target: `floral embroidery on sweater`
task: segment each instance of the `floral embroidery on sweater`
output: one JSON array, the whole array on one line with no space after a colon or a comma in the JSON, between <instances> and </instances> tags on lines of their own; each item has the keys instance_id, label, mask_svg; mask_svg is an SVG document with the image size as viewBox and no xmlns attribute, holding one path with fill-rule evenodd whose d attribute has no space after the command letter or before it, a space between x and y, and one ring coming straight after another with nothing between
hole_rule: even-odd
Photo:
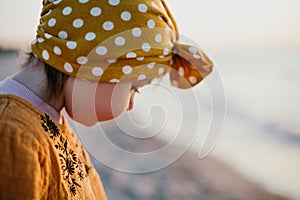
<instances>
[{"instance_id":1,"label":"floral embroidery on sweater","mask_svg":"<svg viewBox=\"0 0 300 200\"><path fill-rule=\"evenodd\" d=\"M45 132L47 132L52 140L53 140L55 148L59 151L59 155L61 164L62 174L63 178L69 186L70 192L74 197L77 193L77 189L82 187L81 186L77 180L78 180L82 181L87 175L90 168L81 161L73 150L68 147L68 142L66 138L60 133L58 128L57 126L50 118L46 113L45 116L41 115L40 116L41 122L42 120L41 124Z\"/></svg>"}]
</instances>

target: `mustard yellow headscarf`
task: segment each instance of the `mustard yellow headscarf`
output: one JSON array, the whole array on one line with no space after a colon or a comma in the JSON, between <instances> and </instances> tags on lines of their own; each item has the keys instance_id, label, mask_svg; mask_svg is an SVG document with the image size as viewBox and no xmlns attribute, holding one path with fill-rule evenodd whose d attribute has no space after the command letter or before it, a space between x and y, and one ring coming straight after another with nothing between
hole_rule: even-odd
<instances>
[{"instance_id":1,"label":"mustard yellow headscarf","mask_svg":"<svg viewBox=\"0 0 300 200\"><path fill-rule=\"evenodd\" d=\"M187 45L179 44L179 34L174 20L168 8L163 0L44 0L41 16L36 38L32 43L32 51L35 55L48 64L58 70L70 76L99 82L114 83L128 81L142 80L159 76L166 73L170 73L171 83L180 88L188 88L193 86L200 82L203 78L211 72L213 65L209 58L201 51L196 47Z\"/></svg>"}]
</instances>

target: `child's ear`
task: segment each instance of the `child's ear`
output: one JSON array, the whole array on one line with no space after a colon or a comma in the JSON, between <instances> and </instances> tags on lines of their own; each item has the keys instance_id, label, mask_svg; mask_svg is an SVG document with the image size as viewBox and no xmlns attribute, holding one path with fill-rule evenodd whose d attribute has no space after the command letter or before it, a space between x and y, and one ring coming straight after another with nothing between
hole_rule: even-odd
<instances>
[{"instance_id":1,"label":"child's ear","mask_svg":"<svg viewBox=\"0 0 300 200\"><path fill-rule=\"evenodd\" d=\"M37 66L39 64L39 60L35 55L33 58L33 62L34 66Z\"/></svg>"}]
</instances>

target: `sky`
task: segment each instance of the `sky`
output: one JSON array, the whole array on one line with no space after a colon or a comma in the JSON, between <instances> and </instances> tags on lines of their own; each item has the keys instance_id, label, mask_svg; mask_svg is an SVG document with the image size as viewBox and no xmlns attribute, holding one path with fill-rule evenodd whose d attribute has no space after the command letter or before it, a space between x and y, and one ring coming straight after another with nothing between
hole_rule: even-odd
<instances>
[{"instance_id":1,"label":"sky","mask_svg":"<svg viewBox=\"0 0 300 200\"><path fill-rule=\"evenodd\" d=\"M167 0L166 1L173 13L182 34L191 38L205 47L213 50L217 49L222 50L252 49L257 50L261 49L266 50L278 49L283 50L300 50L300 0L249 0L212 0L208 1L198 0L179 0L175 1ZM0 25L1 29L0 36L0 46L11 47L26 47L34 38L41 8L41 0L0 0Z\"/></svg>"},{"instance_id":2,"label":"sky","mask_svg":"<svg viewBox=\"0 0 300 200\"><path fill-rule=\"evenodd\" d=\"M300 45L300 0L236 0L212 0L208 1L198 0L179 0L172 2L172 8L177 15L176 19L182 31L206 46L212 46L224 49L238 48L269 49L278 48L295 49L299 49Z\"/></svg>"}]
</instances>

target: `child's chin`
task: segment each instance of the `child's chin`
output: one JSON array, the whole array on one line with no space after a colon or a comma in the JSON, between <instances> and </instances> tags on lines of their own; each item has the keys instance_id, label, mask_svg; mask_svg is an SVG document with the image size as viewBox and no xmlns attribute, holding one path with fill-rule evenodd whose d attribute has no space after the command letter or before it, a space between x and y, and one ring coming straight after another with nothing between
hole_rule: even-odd
<instances>
[{"instance_id":1,"label":"child's chin","mask_svg":"<svg viewBox=\"0 0 300 200\"><path fill-rule=\"evenodd\" d=\"M82 118L77 116L74 117L74 115L69 115L71 119L75 121L76 122L88 127L94 126L98 121L95 119Z\"/></svg>"},{"instance_id":2,"label":"child's chin","mask_svg":"<svg viewBox=\"0 0 300 200\"><path fill-rule=\"evenodd\" d=\"M94 126L94 125L98 123L94 120L84 120L76 119L72 118L73 120L85 126L90 127Z\"/></svg>"},{"instance_id":3,"label":"child's chin","mask_svg":"<svg viewBox=\"0 0 300 200\"><path fill-rule=\"evenodd\" d=\"M97 116L89 116L75 115L71 112L67 112L71 119L85 126L91 127L92 126L96 125L97 123L109 121L113 120L119 117L125 113L126 111L125 109L124 111L117 113L113 114L111 113L101 114L96 117Z\"/></svg>"}]
</instances>

